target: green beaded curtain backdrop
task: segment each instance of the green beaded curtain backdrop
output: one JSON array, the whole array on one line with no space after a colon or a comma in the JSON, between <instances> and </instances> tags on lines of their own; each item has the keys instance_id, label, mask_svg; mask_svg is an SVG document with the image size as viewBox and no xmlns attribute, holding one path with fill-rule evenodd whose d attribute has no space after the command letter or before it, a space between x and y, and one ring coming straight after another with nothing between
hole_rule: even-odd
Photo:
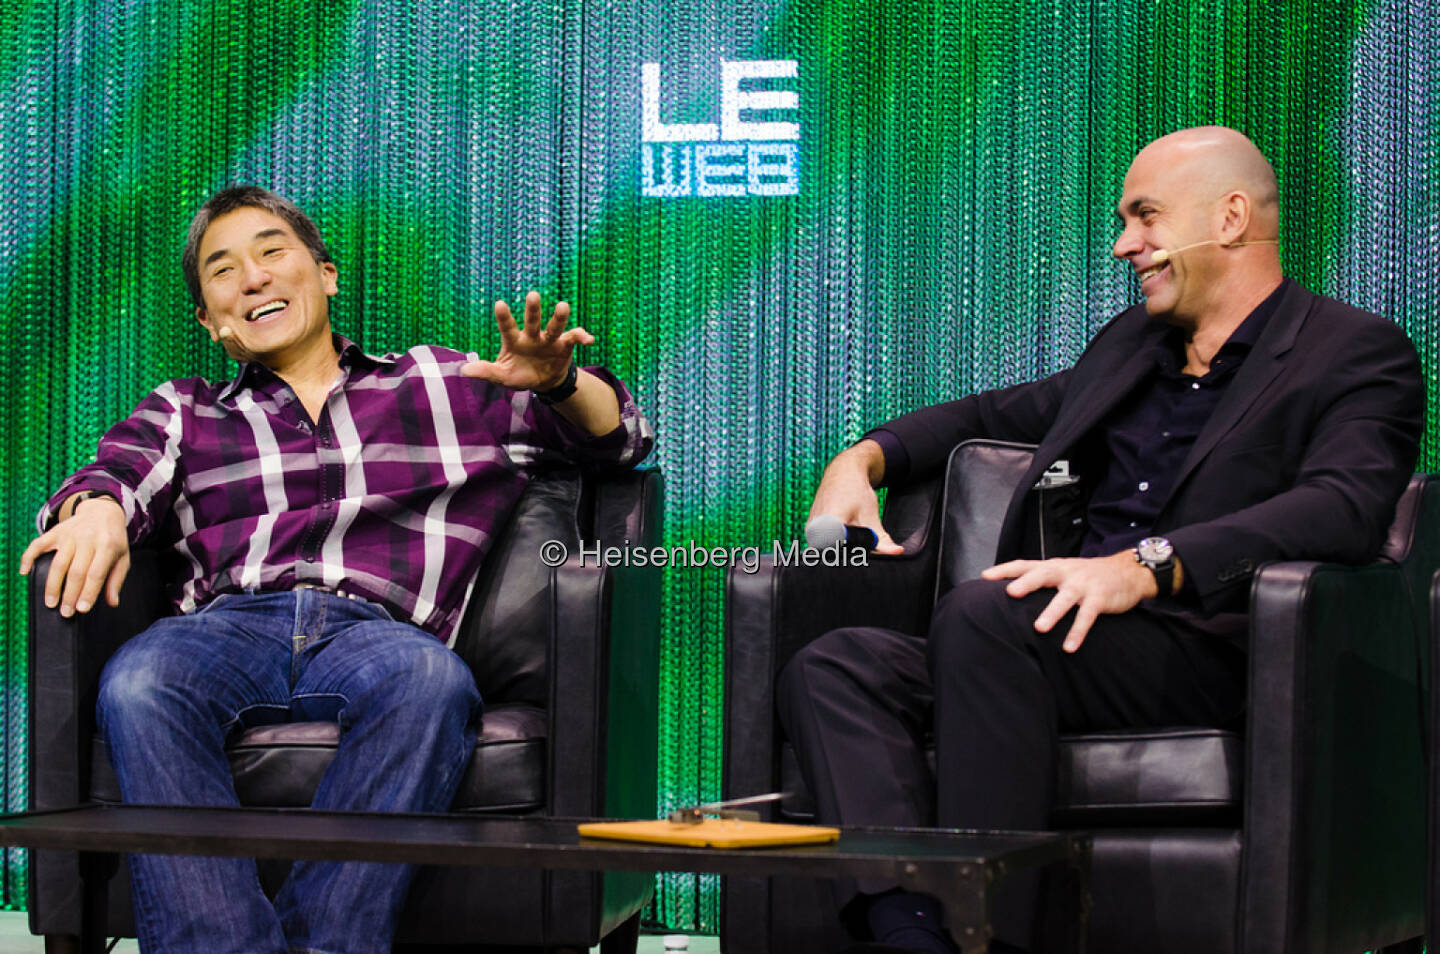
<instances>
[{"instance_id":1,"label":"green beaded curtain backdrop","mask_svg":"<svg viewBox=\"0 0 1440 954\"><path fill-rule=\"evenodd\" d=\"M1106 0L919 3L906 0L523 0L497 5L455 0L27 0L0 4L0 175L0 283L8 372L0 381L7 453L0 467L4 552L15 558L32 534L35 509L63 475L88 459L100 434L165 377L233 372L193 320L177 264L184 226L205 195L228 182L256 182L292 197L320 223L341 271L336 326L374 351L432 342L488 353L496 347L489 302L534 288L569 300L599 342L585 355L629 379L661 435L655 461L667 471L667 542L727 546L793 539L825 459L885 417L965 391L1025 380L1066 366L1105 318L1137 299L1131 276L1109 259L1113 207L1128 160L1144 141L1181 126L1220 121L1248 132L1277 165L1286 208L1282 248L1287 271L1309 286L1394 318L1414 337L1433 383L1440 346L1440 140L1433 0ZM659 809L719 795L722 604L718 570L667 571ZM26 803L25 606L21 582L2 575L4 807ZM665 876L654 913L670 927L708 930L717 924L713 879ZM24 905L24 867L12 851L3 870L5 904ZM1423 464L1440 463L1432 425Z\"/></svg>"}]
</instances>

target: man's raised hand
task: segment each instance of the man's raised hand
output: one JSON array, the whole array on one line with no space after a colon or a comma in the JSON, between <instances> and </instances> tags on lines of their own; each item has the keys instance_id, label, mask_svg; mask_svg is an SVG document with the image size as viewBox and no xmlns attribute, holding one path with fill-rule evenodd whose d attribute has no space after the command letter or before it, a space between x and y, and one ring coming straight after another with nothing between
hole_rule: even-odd
<instances>
[{"instance_id":1,"label":"man's raised hand","mask_svg":"<svg viewBox=\"0 0 1440 954\"><path fill-rule=\"evenodd\" d=\"M91 609L103 589L108 605L117 606L123 582L130 566L130 560L124 510L110 497L93 497L75 505L71 514L30 543L21 556L19 572L27 576L40 554L53 551L55 555L46 579L44 599L46 606L53 609L58 605L61 616L68 618L76 612L85 613Z\"/></svg>"},{"instance_id":2,"label":"man's raised hand","mask_svg":"<svg viewBox=\"0 0 1440 954\"><path fill-rule=\"evenodd\" d=\"M496 301L494 313L501 340L500 352L493 361L472 361L461 367L464 376L484 379L513 390L533 389L539 391L552 390L565 382L572 360L574 346L594 344L594 337L582 327L566 329L571 309L565 301L558 302L549 321L541 324L541 298L538 292L530 291L526 296L523 328L518 326L506 302Z\"/></svg>"}]
</instances>

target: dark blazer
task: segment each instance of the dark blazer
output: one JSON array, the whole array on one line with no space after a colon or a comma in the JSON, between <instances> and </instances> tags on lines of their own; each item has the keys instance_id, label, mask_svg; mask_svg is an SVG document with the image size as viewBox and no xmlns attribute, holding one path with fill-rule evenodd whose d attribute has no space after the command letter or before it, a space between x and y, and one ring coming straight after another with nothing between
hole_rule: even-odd
<instances>
[{"instance_id":1,"label":"dark blazer","mask_svg":"<svg viewBox=\"0 0 1440 954\"><path fill-rule=\"evenodd\" d=\"M1373 557L1382 545L1395 505L1415 465L1424 417L1425 392L1415 348L1395 323L1312 293L1293 282L1197 439L1153 528L1172 542L1202 614L1244 610L1252 574L1263 562L1303 558L1356 564ZM1033 464L1013 497L1000 535L999 561L1025 556L1028 521L1040 519L1031 487L1057 459L1092 460L1105 417L1154 367L1153 355L1167 328L1136 305L1104 326L1071 369L1033 383L982 393L908 414L883 425L906 448L912 477L937 471L959 441L984 438L1039 444Z\"/></svg>"}]
</instances>

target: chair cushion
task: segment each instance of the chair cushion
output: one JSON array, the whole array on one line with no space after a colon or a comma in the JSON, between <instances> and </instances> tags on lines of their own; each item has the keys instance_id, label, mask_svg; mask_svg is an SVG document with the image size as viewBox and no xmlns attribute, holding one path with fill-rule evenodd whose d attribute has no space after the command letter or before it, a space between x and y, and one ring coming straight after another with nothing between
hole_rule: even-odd
<instances>
[{"instance_id":1,"label":"chair cushion","mask_svg":"<svg viewBox=\"0 0 1440 954\"><path fill-rule=\"evenodd\" d=\"M1171 728L1088 733L1061 737L1053 825L1057 827L1081 827L1111 825L1204 824L1238 823L1241 811L1242 739L1236 732L1206 728ZM814 819L814 801L801 779L793 750L787 741L782 748L782 789L789 793L782 803L782 815L797 821ZM926 748L933 769L933 748Z\"/></svg>"},{"instance_id":2,"label":"chair cushion","mask_svg":"<svg viewBox=\"0 0 1440 954\"><path fill-rule=\"evenodd\" d=\"M543 808L545 801L547 719L544 710L524 704L501 704L486 709L474 754L453 804L453 810L522 813ZM323 775L334 756L339 737L337 722L299 722L262 726L243 731L230 745L228 752L237 792L243 805L258 807L301 807L309 805ZM91 797L99 801L120 802L119 788L102 739L94 738Z\"/></svg>"},{"instance_id":3,"label":"chair cushion","mask_svg":"<svg viewBox=\"0 0 1440 954\"><path fill-rule=\"evenodd\" d=\"M1243 742L1236 732L1210 728L1173 728L1092 733L1063 737L1058 767L1056 810L1052 821L1058 825L1124 824L1135 825L1239 822L1243 773Z\"/></svg>"}]
</instances>

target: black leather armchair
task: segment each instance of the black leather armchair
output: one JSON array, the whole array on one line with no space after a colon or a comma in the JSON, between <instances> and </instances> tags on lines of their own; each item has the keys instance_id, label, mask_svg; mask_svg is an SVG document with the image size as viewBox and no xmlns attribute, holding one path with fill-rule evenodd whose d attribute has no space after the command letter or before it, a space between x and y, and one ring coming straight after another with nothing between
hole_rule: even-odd
<instances>
[{"instance_id":1,"label":"black leather armchair","mask_svg":"<svg viewBox=\"0 0 1440 954\"><path fill-rule=\"evenodd\" d=\"M454 648L470 664L486 706L475 754L455 802L454 811L643 818L655 812L660 576L652 569L580 567L577 542L659 544L663 482L658 471L642 470L595 478L560 472L532 480L481 572ZM95 694L103 665L119 644L167 610L156 554L138 550L118 610L104 606L68 622L42 605L46 561L32 574L30 665L31 736L30 795L33 810L120 799L117 785L94 723ZM436 867L419 870L397 934L397 949L418 945L553 945L634 952L641 910L654 892L651 875L550 872ZM325 723L297 723L253 729L235 741L229 755L241 801L254 806L307 806L338 742L338 726ZM74 854L33 852L30 867L30 928L47 937L47 952L70 948L80 923L78 863ZM108 934L134 935L128 878L123 865L110 887ZM552 538L566 542L571 560L553 571L540 562L540 544ZM277 887L285 867L262 865L262 881Z\"/></svg>"},{"instance_id":2,"label":"black leather armchair","mask_svg":"<svg viewBox=\"0 0 1440 954\"><path fill-rule=\"evenodd\" d=\"M1440 481L1417 475L1403 497L1381 558L1360 568L1297 561L1267 565L1257 572L1251 595L1250 706L1245 726L1094 733L1063 738L1053 827L1094 832L1089 952L1288 954L1366 951L1423 934L1425 821L1421 662L1427 632L1429 579L1440 561ZM800 646L838 625L878 625L924 634L935 597L993 562L1003 512L1030 458L1031 447L975 441L957 447L945 477L890 492L884 522L907 555L872 559L869 567L765 567L753 576L731 570L727 593L725 794L730 797L775 790L790 793L773 814L781 820L808 821L814 808L774 716L773 677ZM798 880L729 879L722 897L721 937L725 954L821 954L845 945L828 885ZM1396 949L1420 951L1417 940Z\"/></svg>"},{"instance_id":3,"label":"black leather armchair","mask_svg":"<svg viewBox=\"0 0 1440 954\"><path fill-rule=\"evenodd\" d=\"M1429 807L1428 826L1427 925L1426 937L1432 940L1440 936L1440 693L1435 690L1440 684L1440 655L1435 644L1440 637L1440 572L1436 572L1431 584L1430 599L1431 614L1430 618L1429 669L1429 716L1427 746Z\"/></svg>"}]
</instances>

